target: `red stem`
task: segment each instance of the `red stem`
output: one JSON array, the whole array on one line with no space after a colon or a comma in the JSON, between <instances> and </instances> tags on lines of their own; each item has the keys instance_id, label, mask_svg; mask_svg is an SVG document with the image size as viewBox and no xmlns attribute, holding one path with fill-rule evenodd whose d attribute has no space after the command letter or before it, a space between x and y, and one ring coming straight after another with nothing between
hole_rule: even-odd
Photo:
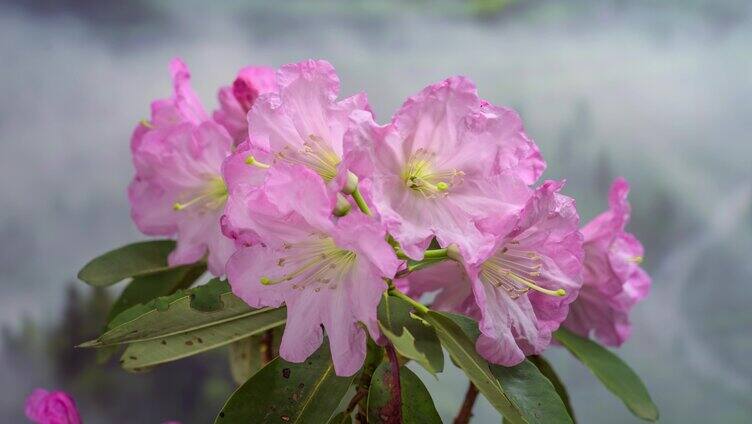
<instances>
[{"instance_id":1,"label":"red stem","mask_svg":"<svg viewBox=\"0 0 752 424\"><path fill-rule=\"evenodd\" d=\"M399 370L400 366L396 352L391 344L388 344L385 348L389 359L391 375L391 382L392 398L390 402L395 408L393 418L395 423L402 423L402 400L401 395L400 372Z\"/></svg>"},{"instance_id":2,"label":"red stem","mask_svg":"<svg viewBox=\"0 0 752 424\"><path fill-rule=\"evenodd\" d=\"M478 394L478 390L476 386L470 381L466 394L464 401L460 410L457 416L454 421L454 424L468 424L472 415L472 409Z\"/></svg>"}]
</instances>

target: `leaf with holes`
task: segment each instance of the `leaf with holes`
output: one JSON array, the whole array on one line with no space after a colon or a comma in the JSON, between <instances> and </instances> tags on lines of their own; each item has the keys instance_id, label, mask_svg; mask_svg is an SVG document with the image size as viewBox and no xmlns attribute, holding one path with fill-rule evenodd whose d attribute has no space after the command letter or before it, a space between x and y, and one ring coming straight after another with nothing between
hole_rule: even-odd
<instances>
[{"instance_id":1,"label":"leaf with holes","mask_svg":"<svg viewBox=\"0 0 752 424\"><path fill-rule=\"evenodd\" d=\"M92 260L81 269L78 274L79 279L95 287L104 287L114 284L127 278L141 276L163 271L170 268L167 262L168 255L175 247L175 242L171 240L154 240L149 241L133 243L108 252Z\"/></svg>"},{"instance_id":2,"label":"leaf with holes","mask_svg":"<svg viewBox=\"0 0 752 424\"><path fill-rule=\"evenodd\" d=\"M238 319L256 312L240 299L233 295L227 282L214 279L208 283L190 290L179 291L169 296L161 297L144 304L134 306L121 313L111 321L109 330L95 340L84 343L80 347L99 347L141 341L166 336L217 323L220 321ZM206 311L205 304L211 304L216 306L215 310ZM203 309L197 309L193 306L200 300Z\"/></svg>"},{"instance_id":3,"label":"leaf with holes","mask_svg":"<svg viewBox=\"0 0 752 424\"><path fill-rule=\"evenodd\" d=\"M353 382L355 376L338 378L335 374L327 341L303 363L292 363L276 358L253 376L232 394L215 420L215 424L230 423L262 423L266 422L303 423L326 423L332 416Z\"/></svg>"},{"instance_id":4,"label":"leaf with holes","mask_svg":"<svg viewBox=\"0 0 752 424\"><path fill-rule=\"evenodd\" d=\"M138 304L144 304L156 298L170 295L179 290L189 288L205 271L207 267L203 264L193 264L174 268L154 274L134 278L123 291L116 301L112 305L107 319L108 323L107 328L111 328L110 323L118 314Z\"/></svg>"},{"instance_id":5,"label":"leaf with holes","mask_svg":"<svg viewBox=\"0 0 752 424\"><path fill-rule=\"evenodd\" d=\"M121 365L125 370L133 371L180 359L223 346L266 331L284 324L286 320L286 307L273 309L269 308L256 310L227 319L220 320L179 332L129 344L121 358ZM193 321L188 315L185 320ZM195 311L190 314L204 314Z\"/></svg>"}]
</instances>

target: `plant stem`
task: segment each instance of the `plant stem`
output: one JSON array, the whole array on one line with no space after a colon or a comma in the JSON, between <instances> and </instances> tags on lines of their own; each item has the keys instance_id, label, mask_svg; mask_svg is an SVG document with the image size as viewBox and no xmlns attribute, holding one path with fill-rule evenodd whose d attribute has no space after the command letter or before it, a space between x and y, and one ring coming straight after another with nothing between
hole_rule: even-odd
<instances>
[{"instance_id":1,"label":"plant stem","mask_svg":"<svg viewBox=\"0 0 752 424\"><path fill-rule=\"evenodd\" d=\"M365 214L370 216L371 212L365 200L359 190L360 189L356 187L356 188L351 194L354 200L361 211Z\"/></svg>"},{"instance_id":2,"label":"plant stem","mask_svg":"<svg viewBox=\"0 0 752 424\"><path fill-rule=\"evenodd\" d=\"M393 296L401 299L405 301L415 308L415 309L421 313L426 313L430 310L426 306L416 301L399 290L390 283L390 286L388 290L388 293Z\"/></svg>"},{"instance_id":3,"label":"plant stem","mask_svg":"<svg viewBox=\"0 0 752 424\"><path fill-rule=\"evenodd\" d=\"M261 348L262 360L264 364L266 364L272 361L274 357L273 346L273 329L265 331L261 338Z\"/></svg>"},{"instance_id":4,"label":"plant stem","mask_svg":"<svg viewBox=\"0 0 752 424\"><path fill-rule=\"evenodd\" d=\"M424 254L424 259L442 259L447 258L447 254L448 250L447 248L443 248L439 249L436 249L426 250Z\"/></svg>"},{"instance_id":5,"label":"plant stem","mask_svg":"<svg viewBox=\"0 0 752 424\"><path fill-rule=\"evenodd\" d=\"M454 421L454 424L468 424L470 419L472 416L472 409L478 394L478 390L476 386L471 382L470 382L466 393L464 401L460 410L457 416Z\"/></svg>"},{"instance_id":6,"label":"plant stem","mask_svg":"<svg viewBox=\"0 0 752 424\"><path fill-rule=\"evenodd\" d=\"M448 250L446 247L441 249L430 249L425 251L423 260L429 260L444 259L448 258L447 254ZM395 247L395 252L398 258L404 260L412 259L406 255L402 249L398 247Z\"/></svg>"},{"instance_id":7,"label":"plant stem","mask_svg":"<svg viewBox=\"0 0 752 424\"><path fill-rule=\"evenodd\" d=\"M387 344L385 348L390 364L391 378L391 383L390 385L392 398L390 404L395 408L393 412L394 414L394 423L402 423L402 402L400 376L400 364L396 352L391 344Z\"/></svg>"}]
</instances>

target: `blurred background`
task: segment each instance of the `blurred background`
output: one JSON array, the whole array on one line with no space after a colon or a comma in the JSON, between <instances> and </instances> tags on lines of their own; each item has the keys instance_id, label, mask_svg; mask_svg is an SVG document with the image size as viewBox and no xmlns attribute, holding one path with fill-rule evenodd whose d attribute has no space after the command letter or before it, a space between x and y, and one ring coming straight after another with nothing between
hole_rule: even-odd
<instances>
[{"instance_id":1,"label":"blurred background","mask_svg":"<svg viewBox=\"0 0 752 424\"><path fill-rule=\"evenodd\" d=\"M632 183L633 220L630 228L646 245L645 266L655 279L652 295L635 309L633 338L617 352L642 375L667 423L752 423L752 291L750 287L752 265L752 5L747 0L615 0L340 1L231 2L165 1L106 2L94 0L0 1L0 200L0 327L0 415L8 422L23 422L23 398L36 386L69 390L78 400L86 423L157 423L174 418L190 424L210 422L233 387L222 351L198 356L142 374L126 374L114 364L97 365L92 352L75 350L72 346L98 333L109 302L118 290L96 291L74 280L77 271L87 260L114 247L143 238L130 221L125 189L132 175L128 144L133 125L148 116L150 100L170 95L167 60L180 55L192 69L195 86L208 110L216 106L216 87L230 83L239 67L249 64L279 65L307 58L324 58L335 64L346 96L365 89L380 122L386 122L404 99L429 83L459 73L474 79L483 98L520 110L530 135L538 142L549 165L545 178L567 178L566 192L576 198L584 222L606 207L605 196L612 178L621 175ZM567 384L581 423L631 423L637 420L567 353L553 347L547 354ZM423 373L445 422L452 421L467 385L456 368L443 373L439 385ZM477 403L475 423L500 422L487 401Z\"/></svg>"}]
</instances>

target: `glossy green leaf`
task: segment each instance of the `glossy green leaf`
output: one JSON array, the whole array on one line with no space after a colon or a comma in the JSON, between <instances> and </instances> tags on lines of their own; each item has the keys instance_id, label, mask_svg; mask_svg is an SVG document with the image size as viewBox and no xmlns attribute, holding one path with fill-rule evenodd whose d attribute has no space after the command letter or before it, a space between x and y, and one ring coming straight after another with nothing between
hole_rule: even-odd
<instances>
[{"instance_id":1,"label":"glossy green leaf","mask_svg":"<svg viewBox=\"0 0 752 424\"><path fill-rule=\"evenodd\" d=\"M107 328L111 328L109 323L118 315L122 312L138 304L144 304L156 298L170 295L179 290L189 288L205 271L207 267L203 264L196 264L177 267L164 271L149 275L134 278L123 291L116 301L112 305L107 319L108 323Z\"/></svg>"},{"instance_id":2,"label":"glossy green leaf","mask_svg":"<svg viewBox=\"0 0 752 424\"><path fill-rule=\"evenodd\" d=\"M525 360L521 363L512 367L505 367L493 364L490 365L491 372L496 376L503 390L515 406L526 423L533 424L572 424L573 422L569 415L563 402L552 384L529 360Z\"/></svg>"},{"instance_id":3,"label":"glossy green leaf","mask_svg":"<svg viewBox=\"0 0 752 424\"><path fill-rule=\"evenodd\" d=\"M111 285L127 278L141 276L168 270L167 258L169 254L175 247L175 242L171 240L154 240L130 244L108 252L90 261L79 271L78 278L92 286L103 287Z\"/></svg>"},{"instance_id":4,"label":"glossy green leaf","mask_svg":"<svg viewBox=\"0 0 752 424\"><path fill-rule=\"evenodd\" d=\"M441 424L441 419L435 407L432 399L428 391L419 378L408 368L403 365L400 369L400 387L402 403L401 410L402 422L408 424ZM368 422L373 424L394 422L394 406L390 404L391 398L391 376L390 363L382 362L375 372L372 378L368 395Z\"/></svg>"},{"instance_id":5,"label":"glossy green leaf","mask_svg":"<svg viewBox=\"0 0 752 424\"><path fill-rule=\"evenodd\" d=\"M254 375L231 395L216 419L214 423L263 423L270 422L293 423L327 423L332 416L351 385L355 377L339 377L335 374L328 345L326 341L315 353L302 363L290 363L278 357Z\"/></svg>"},{"instance_id":6,"label":"glossy green leaf","mask_svg":"<svg viewBox=\"0 0 752 424\"><path fill-rule=\"evenodd\" d=\"M555 371L552 366L543 356L538 355L535 355L527 357L553 385L556 391L563 402L573 422L576 422L574 411L567 391L565 386L558 375Z\"/></svg>"},{"instance_id":7,"label":"glossy green leaf","mask_svg":"<svg viewBox=\"0 0 752 424\"><path fill-rule=\"evenodd\" d=\"M648 421L657 421L659 413L644 384L632 369L618 357L609 350L590 340L579 336L564 328L561 328L554 333L555 338L560 342L576 357L603 383L606 388L623 401L628 408L635 416Z\"/></svg>"},{"instance_id":8,"label":"glossy green leaf","mask_svg":"<svg viewBox=\"0 0 752 424\"><path fill-rule=\"evenodd\" d=\"M501 410L508 422L514 423L518 422L532 424L547 423L572 423L565 406L548 379L529 361L526 360L516 366L512 367L503 367L498 365L486 363L504 395L504 399L512 405L512 413L505 413ZM456 324L471 344L474 353L476 339L480 336L477 322L465 316L454 314L432 312L436 314L440 314ZM478 383L473 380L480 391L488 398L486 394ZM460 367L464 369L464 365L460 363Z\"/></svg>"},{"instance_id":9,"label":"glossy green leaf","mask_svg":"<svg viewBox=\"0 0 752 424\"><path fill-rule=\"evenodd\" d=\"M125 370L139 371L140 369L180 359L226 345L284 324L286 319L286 308L280 308L272 309L266 308L239 315L230 319L225 319L179 332L129 344L121 358L121 365ZM194 321L190 315L183 317L188 322ZM194 312L190 314L206 314L202 312Z\"/></svg>"},{"instance_id":10,"label":"glossy green leaf","mask_svg":"<svg viewBox=\"0 0 752 424\"><path fill-rule=\"evenodd\" d=\"M444 347L449 353L453 360L464 372L491 404L495 408L513 423L524 423L520 415L504 392L502 391L501 386L489 368L488 363L475 351L475 343L455 320L462 321L460 316L432 311L421 315L434 327Z\"/></svg>"},{"instance_id":11,"label":"glossy green leaf","mask_svg":"<svg viewBox=\"0 0 752 424\"><path fill-rule=\"evenodd\" d=\"M397 351L403 356L416 361L428 371L434 375L443 371L444 358L441 346L434 330L420 319L411 315L412 307L406 302L396 297L384 296L378 308L378 317L380 327L383 333L392 343Z\"/></svg>"}]
</instances>

